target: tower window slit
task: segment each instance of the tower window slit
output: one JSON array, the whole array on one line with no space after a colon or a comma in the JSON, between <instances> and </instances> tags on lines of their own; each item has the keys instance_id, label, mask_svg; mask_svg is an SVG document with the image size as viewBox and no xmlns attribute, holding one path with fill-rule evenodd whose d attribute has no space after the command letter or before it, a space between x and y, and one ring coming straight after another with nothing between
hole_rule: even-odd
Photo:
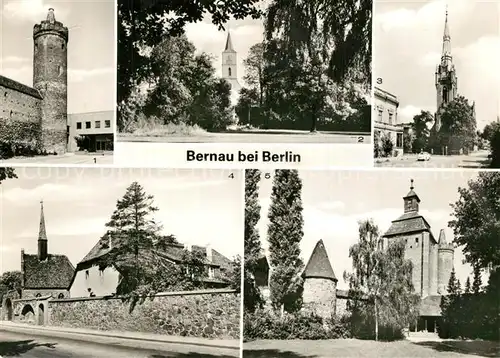
<instances>
[{"instance_id":1,"label":"tower window slit","mask_svg":"<svg viewBox=\"0 0 500 358\"><path fill-rule=\"evenodd\" d=\"M228 75L231 76L232 74L231 68L228 68Z\"/></svg>"}]
</instances>

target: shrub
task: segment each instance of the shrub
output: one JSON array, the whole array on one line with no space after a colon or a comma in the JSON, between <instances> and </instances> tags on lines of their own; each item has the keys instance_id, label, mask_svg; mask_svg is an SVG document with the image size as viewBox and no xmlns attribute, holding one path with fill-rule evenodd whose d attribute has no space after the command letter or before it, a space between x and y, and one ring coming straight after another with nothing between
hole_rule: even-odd
<instances>
[{"instance_id":1,"label":"shrub","mask_svg":"<svg viewBox=\"0 0 500 358\"><path fill-rule=\"evenodd\" d=\"M351 336L348 330L348 326L344 319L334 317L334 318L325 320L321 317L313 313L303 311L291 314L286 313L281 317L273 311L264 309L259 309L252 313L246 312L244 316L244 340L267 339L275 339L279 340L298 339L315 340L324 339L347 338Z\"/></svg>"},{"instance_id":2,"label":"shrub","mask_svg":"<svg viewBox=\"0 0 500 358\"><path fill-rule=\"evenodd\" d=\"M388 135L384 135L382 139L382 152L384 157L391 157L394 146L394 144L391 139Z\"/></svg>"}]
</instances>

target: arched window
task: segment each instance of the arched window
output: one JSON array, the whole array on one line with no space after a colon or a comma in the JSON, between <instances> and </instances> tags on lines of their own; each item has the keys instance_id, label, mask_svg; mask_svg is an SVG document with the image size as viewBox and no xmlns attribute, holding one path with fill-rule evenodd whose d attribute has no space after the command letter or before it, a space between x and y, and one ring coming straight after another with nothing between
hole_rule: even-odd
<instances>
[{"instance_id":1,"label":"arched window","mask_svg":"<svg viewBox=\"0 0 500 358\"><path fill-rule=\"evenodd\" d=\"M59 299L63 299L64 298L64 294L62 293L61 292L58 296Z\"/></svg>"},{"instance_id":2,"label":"arched window","mask_svg":"<svg viewBox=\"0 0 500 358\"><path fill-rule=\"evenodd\" d=\"M230 78L232 74L231 68L228 68L228 74Z\"/></svg>"},{"instance_id":3,"label":"arched window","mask_svg":"<svg viewBox=\"0 0 500 358\"><path fill-rule=\"evenodd\" d=\"M35 297L37 298L41 297L41 293L37 293Z\"/></svg>"}]
</instances>

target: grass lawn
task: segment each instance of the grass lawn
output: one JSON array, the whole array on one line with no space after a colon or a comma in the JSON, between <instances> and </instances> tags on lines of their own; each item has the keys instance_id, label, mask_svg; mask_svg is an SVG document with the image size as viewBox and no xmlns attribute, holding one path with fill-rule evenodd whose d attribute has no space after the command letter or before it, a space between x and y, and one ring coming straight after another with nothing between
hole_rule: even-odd
<instances>
[{"instance_id":1,"label":"grass lawn","mask_svg":"<svg viewBox=\"0 0 500 358\"><path fill-rule=\"evenodd\" d=\"M421 357L500 357L500 348L499 343L483 341L432 341L412 342L407 340L394 342L380 342L351 339L339 339L337 340L315 341L294 340L282 341L257 341L245 343L243 347L243 358L318 358L343 357L381 357L385 358L395 357L399 358L410 357L414 358Z\"/></svg>"}]
</instances>

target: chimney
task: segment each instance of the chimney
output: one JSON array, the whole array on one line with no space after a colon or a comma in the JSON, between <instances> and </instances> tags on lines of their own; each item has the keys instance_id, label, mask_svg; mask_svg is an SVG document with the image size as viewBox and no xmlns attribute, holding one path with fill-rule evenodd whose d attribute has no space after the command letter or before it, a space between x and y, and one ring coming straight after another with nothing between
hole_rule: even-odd
<instances>
[{"instance_id":1,"label":"chimney","mask_svg":"<svg viewBox=\"0 0 500 358\"><path fill-rule=\"evenodd\" d=\"M207 245L206 249L206 253L207 261L211 263L213 263L212 247L211 249L210 245Z\"/></svg>"}]
</instances>

